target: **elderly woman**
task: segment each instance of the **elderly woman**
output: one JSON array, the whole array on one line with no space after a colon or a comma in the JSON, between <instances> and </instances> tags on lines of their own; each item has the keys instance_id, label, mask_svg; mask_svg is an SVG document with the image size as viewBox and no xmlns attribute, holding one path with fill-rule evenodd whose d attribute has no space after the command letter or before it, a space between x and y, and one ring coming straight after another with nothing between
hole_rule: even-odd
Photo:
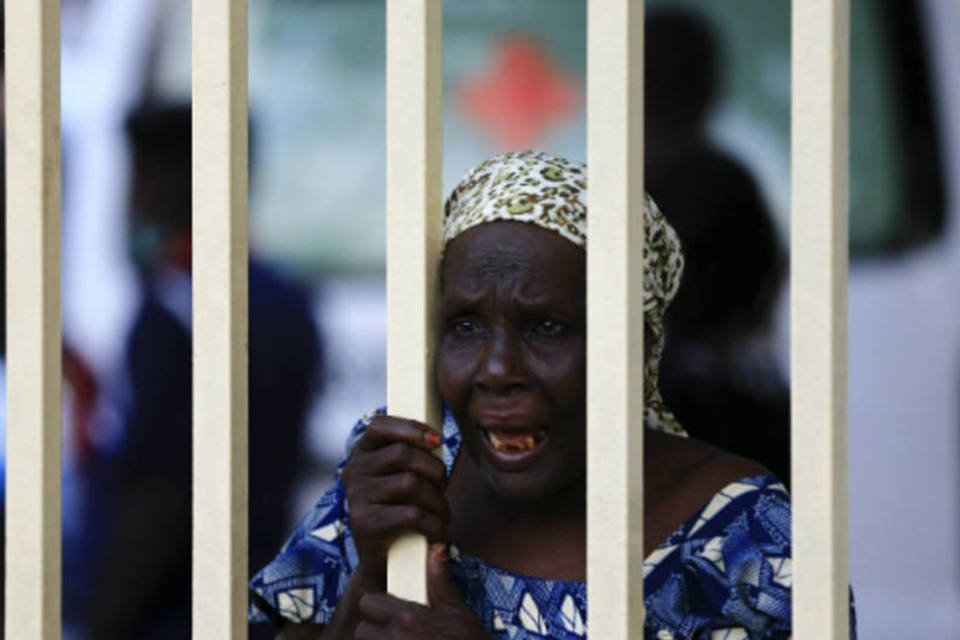
<instances>
[{"instance_id":1,"label":"elderly woman","mask_svg":"<svg viewBox=\"0 0 960 640\"><path fill-rule=\"evenodd\" d=\"M420 423L377 411L355 427L336 482L301 524L276 559L253 578L251 617L281 625L280 638L381 639L584 638L588 627L585 556L586 174L584 165L530 151L499 155L479 165L460 182L446 202L435 378L446 410L441 434ZM657 388L657 366L662 350L662 313L678 288L683 261L676 235L649 198L643 212L646 228L645 318L647 331L645 486L645 551L646 637L659 640L690 638L787 638L790 634L790 503L783 485L757 464L689 439L662 403ZM385 594L385 560L390 543L403 531L420 531L431 543L428 568L430 608Z\"/></svg>"}]
</instances>

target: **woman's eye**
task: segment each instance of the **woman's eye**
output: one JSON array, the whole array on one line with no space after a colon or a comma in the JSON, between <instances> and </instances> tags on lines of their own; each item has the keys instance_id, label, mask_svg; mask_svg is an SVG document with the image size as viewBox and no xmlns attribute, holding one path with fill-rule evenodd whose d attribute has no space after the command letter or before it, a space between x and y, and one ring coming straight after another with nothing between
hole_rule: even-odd
<instances>
[{"instance_id":1,"label":"woman's eye","mask_svg":"<svg viewBox=\"0 0 960 640\"><path fill-rule=\"evenodd\" d=\"M479 333L480 329L479 325L476 321L469 319L460 319L453 321L452 326L454 334L460 337L467 337Z\"/></svg>"},{"instance_id":2,"label":"woman's eye","mask_svg":"<svg viewBox=\"0 0 960 640\"><path fill-rule=\"evenodd\" d=\"M534 335L541 337L558 337L564 333L565 327L563 324L554 320L546 319L537 323L533 328Z\"/></svg>"}]
</instances>

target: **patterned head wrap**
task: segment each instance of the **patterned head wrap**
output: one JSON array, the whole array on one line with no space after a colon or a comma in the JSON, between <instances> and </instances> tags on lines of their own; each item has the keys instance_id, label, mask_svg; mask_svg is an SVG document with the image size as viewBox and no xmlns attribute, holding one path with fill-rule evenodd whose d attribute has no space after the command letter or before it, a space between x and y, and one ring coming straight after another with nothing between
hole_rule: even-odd
<instances>
[{"instance_id":1,"label":"patterned head wrap","mask_svg":"<svg viewBox=\"0 0 960 640\"><path fill-rule=\"evenodd\" d=\"M500 220L531 223L555 232L585 250L587 243L587 190L585 165L537 151L506 152L486 160L469 172L452 191L445 205L443 236L444 246L462 233L478 225ZM644 306L645 323L653 338L645 369L645 424L649 428L679 435L687 435L663 402L658 389L658 371L663 349L663 313L676 294L681 279L684 261L678 237L652 199L647 195L644 208L645 237Z\"/></svg>"}]
</instances>

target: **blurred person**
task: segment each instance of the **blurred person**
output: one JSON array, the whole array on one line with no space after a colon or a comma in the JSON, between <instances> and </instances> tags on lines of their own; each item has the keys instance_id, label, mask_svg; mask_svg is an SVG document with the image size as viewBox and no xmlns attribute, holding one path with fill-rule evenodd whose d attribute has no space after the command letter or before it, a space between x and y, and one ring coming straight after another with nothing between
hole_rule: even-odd
<instances>
[{"instance_id":1,"label":"blurred person","mask_svg":"<svg viewBox=\"0 0 960 640\"><path fill-rule=\"evenodd\" d=\"M141 106L130 115L125 126L132 153L129 229L131 256L138 269L142 285L141 302L126 340L122 374L109 390L117 422L113 447L103 446L94 456L88 511L88 570L77 608L90 639L190 638L191 522L191 228L191 111L187 105ZM317 387L321 349L306 292L252 256L249 268L249 499L250 567L264 564L280 543L288 522L287 506L298 468L306 414Z\"/></svg>"},{"instance_id":2,"label":"blurred person","mask_svg":"<svg viewBox=\"0 0 960 640\"><path fill-rule=\"evenodd\" d=\"M760 461L789 485L789 388L775 360L771 336L772 315L785 271L785 261L773 222L754 178L742 164L711 142L706 122L720 85L722 54L717 38L701 16L681 8L652 9L646 23L646 186L675 227L684 247L687 261L684 282L666 319L668 355L664 361L661 380L664 397L692 435L724 449Z\"/></svg>"},{"instance_id":3,"label":"blurred person","mask_svg":"<svg viewBox=\"0 0 960 640\"><path fill-rule=\"evenodd\" d=\"M708 118L721 84L721 64L722 52L716 35L703 17L693 10L680 7L656 7L648 12L645 24L645 147L648 168L657 168L660 164L681 162L691 151L705 147L716 149L707 130Z\"/></svg>"}]
</instances>

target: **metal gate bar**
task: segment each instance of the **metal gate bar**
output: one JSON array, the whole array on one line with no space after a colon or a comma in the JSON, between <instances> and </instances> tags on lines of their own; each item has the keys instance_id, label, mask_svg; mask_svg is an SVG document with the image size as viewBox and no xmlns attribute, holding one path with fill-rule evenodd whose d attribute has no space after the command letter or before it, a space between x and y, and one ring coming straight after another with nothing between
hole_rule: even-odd
<instances>
[{"instance_id":1,"label":"metal gate bar","mask_svg":"<svg viewBox=\"0 0 960 640\"><path fill-rule=\"evenodd\" d=\"M635 0L588 0L587 120L589 205L587 267L588 340L587 443L588 466L587 533L588 626L591 638L643 638L643 398L644 394L643 255L644 156L643 121L644 2Z\"/></svg>"},{"instance_id":2,"label":"metal gate bar","mask_svg":"<svg viewBox=\"0 0 960 640\"><path fill-rule=\"evenodd\" d=\"M247 358L247 223L248 181L247 0L195 0L192 5L193 123L193 415L193 639L246 639L248 513Z\"/></svg>"},{"instance_id":3,"label":"metal gate bar","mask_svg":"<svg viewBox=\"0 0 960 640\"><path fill-rule=\"evenodd\" d=\"M807 0L793 3L792 327L795 638L845 638L849 629L846 446L846 329L849 0ZM589 421L588 576L591 586L591 635L626 639L642 635L642 217L625 215L642 207L642 1L589 0L588 121L591 204L589 276ZM60 635L60 291L59 0L6 2L8 246L8 323L9 339L6 636L52 640ZM244 638L246 601L246 411L247 7L243 0L206 0L194 3L194 464L194 638ZM440 185L440 0L390 0L388 7L388 152L389 404L393 412L439 424L430 383L433 353L430 320L439 237ZM422 540L407 540L390 555L390 588L405 597L426 601Z\"/></svg>"},{"instance_id":4,"label":"metal gate bar","mask_svg":"<svg viewBox=\"0 0 960 640\"><path fill-rule=\"evenodd\" d=\"M5 637L52 640L60 637L61 531L61 360L60 231L61 174L60 151L60 0L5 1L7 178L7 324L8 384L7 388L6 577Z\"/></svg>"},{"instance_id":5,"label":"metal gate bar","mask_svg":"<svg viewBox=\"0 0 960 640\"><path fill-rule=\"evenodd\" d=\"M387 0L387 318L388 334L387 367L387 403L391 414L417 419L439 429L439 406L433 383L434 338L433 312L441 226L441 170L442 137L441 68L442 0ZM392 594L426 604L426 542L420 535L407 535L398 540L390 551L388 562L388 589Z\"/></svg>"},{"instance_id":6,"label":"metal gate bar","mask_svg":"<svg viewBox=\"0 0 960 640\"><path fill-rule=\"evenodd\" d=\"M847 421L848 126L849 40L849 0L794 0L792 22L792 231L791 240L792 396L793 590L794 636L797 640L848 639L849 613Z\"/></svg>"}]
</instances>

